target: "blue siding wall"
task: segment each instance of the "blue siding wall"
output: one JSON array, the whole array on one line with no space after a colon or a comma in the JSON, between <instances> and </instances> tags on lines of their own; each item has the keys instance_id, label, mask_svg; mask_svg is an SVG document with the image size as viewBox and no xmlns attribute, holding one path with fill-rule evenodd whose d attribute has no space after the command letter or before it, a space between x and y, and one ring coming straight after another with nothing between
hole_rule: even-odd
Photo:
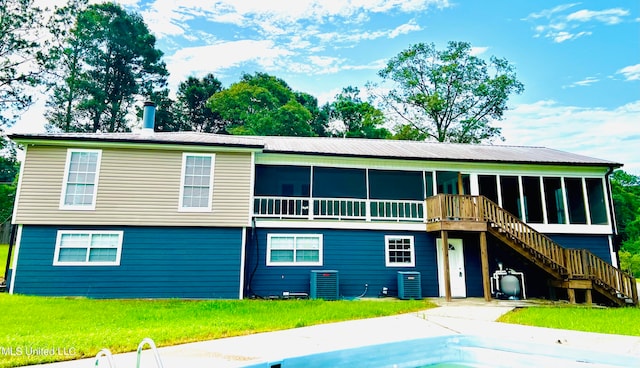
<instances>
[{"instance_id":1,"label":"blue siding wall","mask_svg":"<svg viewBox=\"0 0 640 368\"><path fill-rule=\"evenodd\" d=\"M242 239L242 229L204 228L97 227L85 228L81 227L23 226L14 290L15 293L57 296L82 296L99 298L238 298L240 287L240 274ZM57 231L62 229L85 230L124 230L120 266L53 266L53 261Z\"/></svg>"},{"instance_id":2,"label":"blue siding wall","mask_svg":"<svg viewBox=\"0 0 640 368\"><path fill-rule=\"evenodd\" d=\"M609 239L607 235L567 235L563 234L561 235L558 234L554 235L548 235L550 238L564 247L575 249L586 249L610 264L612 263L609 243Z\"/></svg>"},{"instance_id":3,"label":"blue siding wall","mask_svg":"<svg viewBox=\"0 0 640 368\"><path fill-rule=\"evenodd\" d=\"M247 238L247 283L251 282L249 292L261 297L282 296L283 291L310 293L310 270L338 270L340 294L343 297L355 297L364 293L366 283L368 287L365 297L377 297L384 286L388 288L390 295L397 295L397 271L416 271L421 272L422 293L424 297L438 296L438 286L435 238L425 232L355 230L297 229L257 229L255 236ZM266 266L267 233L323 234L323 255L324 261L322 266ZM416 254L415 267L385 267L385 235L413 235Z\"/></svg>"},{"instance_id":4,"label":"blue siding wall","mask_svg":"<svg viewBox=\"0 0 640 368\"><path fill-rule=\"evenodd\" d=\"M451 238L463 238L465 271L466 291L467 297L484 297L484 291L482 283L482 272L480 254L479 235L478 233L464 234L465 233L459 234L452 232L447 235Z\"/></svg>"}]
</instances>

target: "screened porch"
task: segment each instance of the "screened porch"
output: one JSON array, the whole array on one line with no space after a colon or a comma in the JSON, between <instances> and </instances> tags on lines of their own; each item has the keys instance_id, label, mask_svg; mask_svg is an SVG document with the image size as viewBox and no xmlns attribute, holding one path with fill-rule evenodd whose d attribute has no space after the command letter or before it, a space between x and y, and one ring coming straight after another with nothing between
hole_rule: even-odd
<instances>
[{"instance_id":1,"label":"screened porch","mask_svg":"<svg viewBox=\"0 0 640 368\"><path fill-rule=\"evenodd\" d=\"M288 219L425 222L425 199L438 194L459 194L484 195L526 223L546 225L610 225L610 214L607 205L606 179L601 177L576 177L520 175L497 175L462 173L456 171L400 170L369 168L349 168L337 167L257 164L255 168L255 182L253 202L253 215L259 218Z\"/></svg>"},{"instance_id":2,"label":"screened porch","mask_svg":"<svg viewBox=\"0 0 640 368\"><path fill-rule=\"evenodd\" d=\"M300 166L270 165L256 165L256 175L254 197L254 215L258 217L275 218L288 218L374 221L409 221L424 222L424 208L425 190L433 191L430 187L425 185L424 173L420 171L408 171Z\"/></svg>"}]
</instances>

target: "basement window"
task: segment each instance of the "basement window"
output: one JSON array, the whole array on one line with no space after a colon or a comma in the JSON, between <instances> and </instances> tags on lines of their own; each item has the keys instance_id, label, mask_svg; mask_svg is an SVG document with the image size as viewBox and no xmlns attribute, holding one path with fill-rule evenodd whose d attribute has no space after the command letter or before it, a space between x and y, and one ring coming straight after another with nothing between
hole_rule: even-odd
<instances>
[{"instance_id":1,"label":"basement window","mask_svg":"<svg viewBox=\"0 0 640 368\"><path fill-rule=\"evenodd\" d=\"M321 234L268 234L267 239L267 266L318 266L322 265L322 257L323 239Z\"/></svg>"},{"instance_id":2,"label":"basement window","mask_svg":"<svg viewBox=\"0 0 640 368\"><path fill-rule=\"evenodd\" d=\"M403 236L387 235L385 238L385 251L386 267L415 267L414 236Z\"/></svg>"},{"instance_id":3,"label":"basement window","mask_svg":"<svg viewBox=\"0 0 640 368\"><path fill-rule=\"evenodd\" d=\"M123 233L122 231L76 231L66 230L64 231L58 231L54 256L53 266L116 266L120 264Z\"/></svg>"}]
</instances>

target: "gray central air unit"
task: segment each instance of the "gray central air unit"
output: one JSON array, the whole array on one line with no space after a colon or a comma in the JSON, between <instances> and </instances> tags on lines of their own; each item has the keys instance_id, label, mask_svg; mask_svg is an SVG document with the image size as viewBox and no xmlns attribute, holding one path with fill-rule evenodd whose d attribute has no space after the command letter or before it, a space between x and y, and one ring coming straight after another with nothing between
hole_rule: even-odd
<instances>
[{"instance_id":1,"label":"gray central air unit","mask_svg":"<svg viewBox=\"0 0 640 368\"><path fill-rule=\"evenodd\" d=\"M311 299L337 300L339 297L339 286L338 271L334 270L312 270L310 277L310 295Z\"/></svg>"},{"instance_id":2,"label":"gray central air unit","mask_svg":"<svg viewBox=\"0 0 640 368\"><path fill-rule=\"evenodd\" d=\"M399 271L397 276L398 284L398 299L422 299L421 280L420 272L410 271Z\"/></svg>"}]
</instances>

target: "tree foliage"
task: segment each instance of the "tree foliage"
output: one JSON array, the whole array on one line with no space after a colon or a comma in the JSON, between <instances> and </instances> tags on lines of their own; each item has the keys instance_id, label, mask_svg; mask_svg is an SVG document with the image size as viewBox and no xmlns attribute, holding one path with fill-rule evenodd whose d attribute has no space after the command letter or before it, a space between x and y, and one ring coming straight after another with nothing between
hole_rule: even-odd
<instances>
[{"instance_id":1,"label":"tree foliage","mask_svg":"<svg viewBox=\"0 0 640 368\"><path fill-rule=\"evenodd\" d=\"M283 80L264 73L256 73L252 75L244 74L239 82L233 84L228 88L216 93L208 100L207 105L214 114L218 114L225 122L227 133L243 135L272 135L311 136L315 135L312 125L313 116L309 109L301 104L297 99L302 95L297 95ZM308 103L309 99L302 102Z\"/></svg>"},{"instance_id":2,"label":"tree foliage","mask_svg":"<svg viewBox=\"0 0 640 368\"><path fill-rule=\"evenodd\" d=\"M54 92L48 103L49 110L47 114L50 129L59 129L65 131L106 131L113 132L130 130L128 114L133 104L147 98L158 90L166 87L167 69L162 59L162 52L155 48L155 38L150 32L140 15L126 12L122 7L114 3L107 3L87 6L84 0L71 0L67 6L57 10L55 19L49 24L51 32L56 38L58 45L52 48L49 55L58 67L53 74L60 77L54 80Z\"/></svg>"},{"instance_id":3,"label":"tree foliage","mask_svg":"<svg viewBox=\"0 0 640 368\"><path fill-rule=\"evenodd\" d=\"M424 135L440 142L477 143L491 140L501 136L500 128L491 126L491 121L502 118L509 96L513 93L521 93L524 89L522 83L517 80L514 68L506 59L491 57L489 63L473 55L471 45L465 42L449 42L446 50L437 50L434 44L419 43L411 46L390 60L378 74L386 82L390 82L393 86L386 95L382 97L383 106L396 113L404 127L400 129L405 137L420 137ZM417 132L409 132L407 126Z\"/></svg>"},{"instance_id":4,"label":"tree foliage","mask_svg":"<svg viewBox=\"0 0 640 368\"><path fill-rule=\"evenodd\" d=\"M342 92L337 95L332 103L328 104L325 109L328 113L329 119L329 124L332 129L331 134L335 136L362 138L376 138L381 139L388 138L392 135L387 129L383 127L385 120L384 114L368 102L364 101L360 98L360 90L356 87L350 86L343 88Z\"/></svg>"},{"instance_id":5,"label":"tree foliage","mask_svg":"<svg viewBox=\"0 0 640 368\"><path fill-rule=\"evenodd\" d=\"M215 133L224 132L225 124L219 113L212 111L207 105L207 100L216 93L222 91L222 83L212 74L208 74L201 79L190 77L179 85L177 95L177 108L181 125L178 130L186 130L202 132Z\"/></svg>"},{"instance_id":6,"label":"tree foliage","mask_svg":"<svg viewBox=\"0 0 640 368\"><path fill-rule=\"evenodd\" d=\"M622 269L631 270L636 277L640 277L640 177L629 174L621 170L616 170L611 177L612 193L615 208L618 231L621 241L620 260Z\"/></svg>"},{"instance_id":7,"label":"tree foliage","mask_svg":"<svg viewBox=\"0 0 640 368\"><path fill-rule=\"evenodd\" d=\"M32 101L31 95L25 89L39 84L43 68L40 45L38 38L38 32L42 19L42 10L35 6L33 0L0 0L0 128L12 124L18 115L31 105Z\"/></svg>"},{"instance_id":8,"label":"tree foliage","mask_svg":"<svg viewBox=\"0 0 640 368\"><path fill-rule=\"evenodd\" d=\"M2 142L5 148L0 153L0 225L6 221L11 217L13 210L13 206L16 190L16 181L20 166L19 162L16 158L15 145L10 142ZM0 137L0 140L4 141L4 137Z\"/></svg>"}]
</instances>

